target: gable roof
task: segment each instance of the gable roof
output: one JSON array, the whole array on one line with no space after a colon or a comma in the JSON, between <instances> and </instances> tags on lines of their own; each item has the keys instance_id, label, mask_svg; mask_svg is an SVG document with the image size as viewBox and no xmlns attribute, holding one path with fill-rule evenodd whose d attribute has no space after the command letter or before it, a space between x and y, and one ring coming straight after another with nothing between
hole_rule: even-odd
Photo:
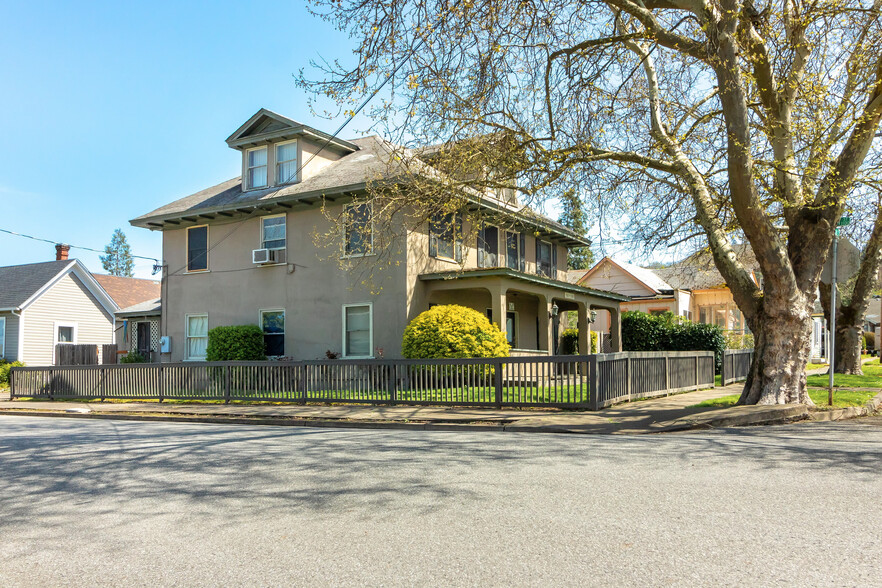
<instances>
[{"instance_id":1,"label":"gable roof","mask_svg":"<svg viewBox=\"0 0 882 588\"><path fill-rule=\"evenodd\" d=\"M120 308L126 308L139 303L155 299L160 296L160 282L155 280L98 274L92 274L96 280Z\"/></svg>"},{"instance_id":2,"label":"gable roof","mask_svg":"<svg viewBox=\"0 0 882 588\"><path fill-rule=\"evenodd\" d=\"M77 276L84 286L90 291L105 310L112 315L119 307L81 262L75 259L11 266L0 267L0 309L20 310L28 306L64 276L71 273Z\"/></svg>"},{"instance_id":3,"label":"gable roof","mask_svg":"<svg viewBox=\"0 0 882 588\"><path fill-rule=\"evenodd\" d=\"M351 142L336 138L331 135L298 122L267 109L262 108L225 140L230 147L238 149L264 144L271 140L287 139L299 136L307 136L327 142L327 149L341 153L350 153L358 150L358 146Z\"/></svg>"},{"instance_id":4,"label":"gable roof","mask_svg":"<svg viewBox=\"0 0 882 588\"><path fill-rule=\"evenodd\" d=\"M656 295L665 294L670 294L674 288L650 269L641 267L628 263L614 260L609 257L604 257L581 277L577 283L584 284L599 268L608 263L617 267L631 276L631 277Z\"/></svg>"},{"instance_id":5,"label":"gable roof","mask_svg":"<svg viewBox=\"0 0 882 588\"><path fill-rule=\"evenodd\" d=\"M697 251L684 259L671 265L653 270L664 279L678 289L689 290L696 290L726 288L727 283L716 267L711 253L707 249ZM744 266L753 276L757 284L760 272L759 265L751 248L747 243L742 244L734 244L733 248L738 258Z\"/></svg>"}]
</instances>

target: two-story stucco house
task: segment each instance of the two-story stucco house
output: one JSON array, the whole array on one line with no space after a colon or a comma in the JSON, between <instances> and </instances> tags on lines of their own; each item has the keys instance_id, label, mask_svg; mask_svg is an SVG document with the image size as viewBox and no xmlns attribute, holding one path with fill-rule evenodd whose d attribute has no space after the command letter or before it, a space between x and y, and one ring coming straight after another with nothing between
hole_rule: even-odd
<instances>
[{"instance_id":1,"label":"two-story stucco house","mask_svg":"<svg viewBox=\"0 0 882 588\"><path fill-rule=\"evenodd\" d=\"M400 357L402 332L409 321L434 304L457 303L479 310L502 327L513 348L545 353L554 352L562 311L576 310L586 350L591 308L603 308L618 318L618 305L628 297L566 282L567 248L587 244L578 234L509 200L492 197L472 199L469 206L487 211L482 227L471 227L455 212L410 227L402 216L404 243L378 251L373 218L374 202L367 198L367 182L389 173L388 144L374 136L345 141L262 108L227 139L228 146L242 153L242 170L237 177L178 200L131 221L134 226L162 231L164 267L161 303L161 333L171 344L162 361L204 360L209 329L222 325L257 324L264 330L267 355L305 359L324 358L329 351L345 358ZM361 270L382 255L386 265L373 285L366 284ZM346 226L338 230L333 221L334 211L345 212Z\"/></svg>"}]
</instances>

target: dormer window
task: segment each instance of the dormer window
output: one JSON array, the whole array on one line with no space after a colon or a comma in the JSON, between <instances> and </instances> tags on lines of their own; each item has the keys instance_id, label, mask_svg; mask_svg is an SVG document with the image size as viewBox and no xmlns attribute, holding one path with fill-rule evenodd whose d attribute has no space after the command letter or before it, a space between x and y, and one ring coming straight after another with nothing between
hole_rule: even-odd
<instances>
[{"instance_id":1,"label":"dormer window","mask_svg":"<svg viewBox=\"0 0 882 588\"><path fill-rule=\"evenodd\" d=\"M267 147L261 147L248 150L246 154L247 168L246 179L248 189L262 188L267 186Z\"/></svg>"},{"instance_id":2,"label":"dormer window","mask_svg":"<svg viewBox=\"0 0 882 588\"><path fill-rule=\"evenodd\" d=\"M276 184L280 185L292 183L298 181L298 149L297 140L276 144L275 148L276 162Z\"/></svg>"}]
</instances>

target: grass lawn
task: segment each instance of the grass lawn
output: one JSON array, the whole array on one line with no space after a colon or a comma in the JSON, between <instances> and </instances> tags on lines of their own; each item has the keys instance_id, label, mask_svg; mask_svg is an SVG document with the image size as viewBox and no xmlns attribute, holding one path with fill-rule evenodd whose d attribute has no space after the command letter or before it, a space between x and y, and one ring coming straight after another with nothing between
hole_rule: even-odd
<instances>
[{"instance_id":1,"label":"grass lawn","mask_svg":"<svg viewBox=\"0 0 882 588\"><path fill-rule=\"evenodd\" d=\"M835 374L834 381L836 387L860 388L882 388L882 366L878 363L867 363L862 366L863 376L839 374ZM830 377L826 374L820 374L807 377L807 382L809 386L822 387L827 387Z\"/></svg>"},{"instance_id":2,"label":"grass lawn","mask_svg":"<svg viewBox=\"0 0 882 588\"><path fill-rule=\"evenodd\" d=\"M834 391L834 408L840 408L856 406L863 406L868 401L874 397L878 392L874 391L850 390L842 390L838 389ZM701 402L690 407L715 407L722 408L734 406L740 396L736 394L708 400ZM818 407L822 409L828 406L828 390L809 389L809 395L812 400Z\"/></svg>"}]
</instances>

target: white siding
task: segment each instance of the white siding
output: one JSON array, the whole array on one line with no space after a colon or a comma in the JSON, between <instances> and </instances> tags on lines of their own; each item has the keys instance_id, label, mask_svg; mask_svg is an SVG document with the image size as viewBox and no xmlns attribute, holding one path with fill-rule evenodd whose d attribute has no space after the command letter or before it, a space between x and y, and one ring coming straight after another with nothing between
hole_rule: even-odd
<instances>
[{"instance_id":1,"label":"white siding","mask_svg":"<svg viewBox=\"0 0 882 588\"><path fill-rule=\"evenodd\" d=\"M655 292L644 286L632 276L610 262L606 261L592 273L582 285L592 288L609 291L630 296L644 296L656 294Z\"/></svg>"},{"instance_id":2,"label":"white siding","mask_svg":"<svg viewBox=\"0 0 882 588\"><path fill-rule=\"evenodd\" d=\"M53 360L53 350L55 338L55 323L76 324L76 344L93 344L100 345L113 343L113 319L100 305L97 300L73 274L67 274L22 312L25 322L23 361L29 365L51 365Z\"/></svg>"}]
</instances>

